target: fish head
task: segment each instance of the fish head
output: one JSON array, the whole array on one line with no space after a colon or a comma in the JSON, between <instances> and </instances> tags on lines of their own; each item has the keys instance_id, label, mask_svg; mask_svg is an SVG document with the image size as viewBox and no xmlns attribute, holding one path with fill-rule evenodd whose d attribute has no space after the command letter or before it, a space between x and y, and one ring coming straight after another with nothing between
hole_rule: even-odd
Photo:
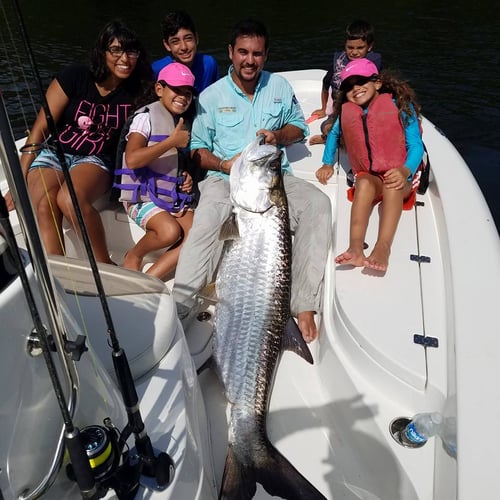
<instances>
[{"instance_id":1,"label":"fish head","mask_svg":"<svg viewBox=\"0 0 500 500\"><path fill-rule=\"evenodd\" d=\"M245 148L232 166L230 174L230 185L231 201L235 206L251 212L260 213L266 212L272 206L276 204L275 190L277 186L282 186L281 150L275 146L268 144L262 144L259 137Z\"/></svg>"}]
</instances>

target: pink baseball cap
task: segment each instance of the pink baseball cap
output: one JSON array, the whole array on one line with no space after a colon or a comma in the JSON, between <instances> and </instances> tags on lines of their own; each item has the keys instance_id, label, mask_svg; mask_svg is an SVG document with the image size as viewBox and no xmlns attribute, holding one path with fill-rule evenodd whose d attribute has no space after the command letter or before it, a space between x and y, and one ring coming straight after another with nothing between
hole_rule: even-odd
<instances>
[{"instance_id":1,"label":"pink baseball cap","mask_svg":"<svg viewBox=\"0 0 500 500\"><path fill-rule=\"evenodd\" d=\"M183 64L176 62L172 62L166 66L159 72L157 80L158 82L163 81L170 87L174 87L189 86L194 90L194 84L195 78L191 71L188 67Z\"/></svg>"},{"instance_id":2,"label":"pink baseball cap","mask_svg":"<svg viewBox=\"0 0 500 500\"><path fill-rule=\"evenodd\" d=\"M372 77L379 74L377 67L374 63L369 60L365 58L359 58L351 61L343 68L340 74L340 78L342 83L348 78L352 76Z\"/></svg>"}]
</instances>

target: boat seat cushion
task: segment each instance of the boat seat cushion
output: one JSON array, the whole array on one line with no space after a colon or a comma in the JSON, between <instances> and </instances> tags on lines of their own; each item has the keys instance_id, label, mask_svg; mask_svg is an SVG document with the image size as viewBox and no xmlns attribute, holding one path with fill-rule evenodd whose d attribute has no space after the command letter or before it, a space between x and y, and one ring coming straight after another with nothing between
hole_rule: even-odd
<instances>
[{"instance_id":1,"label":"boat seat cushion","mask_svg":"<svg viewBox=\"0 0 500 500\"><path fill-rule=\"evenodd\" d=\"M164 282L148 275L107 264L98 264L100 274L115 333L119 343L126 353L134 379L139 378L157 365L169 350L177 331L181 327L177 317L175 303L171 294ZM107 325L90 266L87 261L57 256L49 256L50 267L60 285L65 289L66 303L94 351L101 360L109 373L114 377L114 371Z\"/></svg>"}]
</instances>

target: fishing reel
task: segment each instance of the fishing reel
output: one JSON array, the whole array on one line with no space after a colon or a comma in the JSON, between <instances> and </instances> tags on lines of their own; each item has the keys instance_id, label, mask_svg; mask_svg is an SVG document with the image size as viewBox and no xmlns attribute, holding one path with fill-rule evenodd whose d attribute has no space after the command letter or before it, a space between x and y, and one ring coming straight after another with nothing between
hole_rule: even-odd
<instances>
[{"instance_id":1,"label":"fishing reel","mask_svg":"<svg viewBox=\"0 0 500 500\"><path fill-rule=\"evenodd\" d=\"M114 467L116 451L109 433L107 429L98 425L92 425L82 429L81 434L83 443L90 465L91 469L96 480L101 480L107 477Z\"/></svg>"},{"instance_id":2,"label":"fishing reel","mask_svg":"<svg viewBox=\"0 0 500 500\"><path fill-rule=\"evenodd\" d=\"M91 425L83 428L80 432L81 441L89 463L92 474L98 486L98 492L95 498L102 498L109 489L114 489L119 500L130 500L134 498L140 485L139 481L142 467L140 463L131 461L129 450L124 448L124 444L120 438L120 433L108 417L104 422L104 426L98 425ZM77 472L73 469L73 464L69 463L66 468L67 475L70 480L75 481Z\"/></svg>"},{"instance_id":3,"label":"fishing reel","mask_svg":"<svg viewBox=\"0 0 500 500\"><path fill-rule=\"evenodd\" d=\"M131 453L126 442L131 433L130 427L127 425L121 433L112 423L110 418L106 418L103 425L91 425L83 428L80 432L81 441L89 463L92 474L98 487L98 491L94 498L102 498L109 489L113 489L120 500L132 500L135 496L141 483L147 488L158 491L167 487L172 481L174 474L174 465L170 456L163 452L156 455L150 447L149 440L140 447L136 441L137 454ZM69 479L76 481L77 473L70 462L65 469Z\"/></svg>"}]
</instances>

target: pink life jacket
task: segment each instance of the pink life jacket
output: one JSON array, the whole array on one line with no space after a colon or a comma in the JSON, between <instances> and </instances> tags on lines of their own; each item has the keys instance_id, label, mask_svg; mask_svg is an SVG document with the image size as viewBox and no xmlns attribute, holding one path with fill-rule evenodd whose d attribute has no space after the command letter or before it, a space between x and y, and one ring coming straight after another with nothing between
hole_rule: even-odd
<instances>
[{"instance_id":1,"label":"pink life jacket","mask_svg":"<svg viewBox=\"0 0 500 500\"><path fill-rule=\"evenodd\" d=\"M407 153L404 129L398 111L397 107L393 101L391 94L383 93L373 99L369 106L366 114L360 106L350 102L342 104L341 117L341 127L351 167L356 174L361 171L376 172L385 172L392 168L398 168L404 165Z\"/></svg>"}]
</instances>

